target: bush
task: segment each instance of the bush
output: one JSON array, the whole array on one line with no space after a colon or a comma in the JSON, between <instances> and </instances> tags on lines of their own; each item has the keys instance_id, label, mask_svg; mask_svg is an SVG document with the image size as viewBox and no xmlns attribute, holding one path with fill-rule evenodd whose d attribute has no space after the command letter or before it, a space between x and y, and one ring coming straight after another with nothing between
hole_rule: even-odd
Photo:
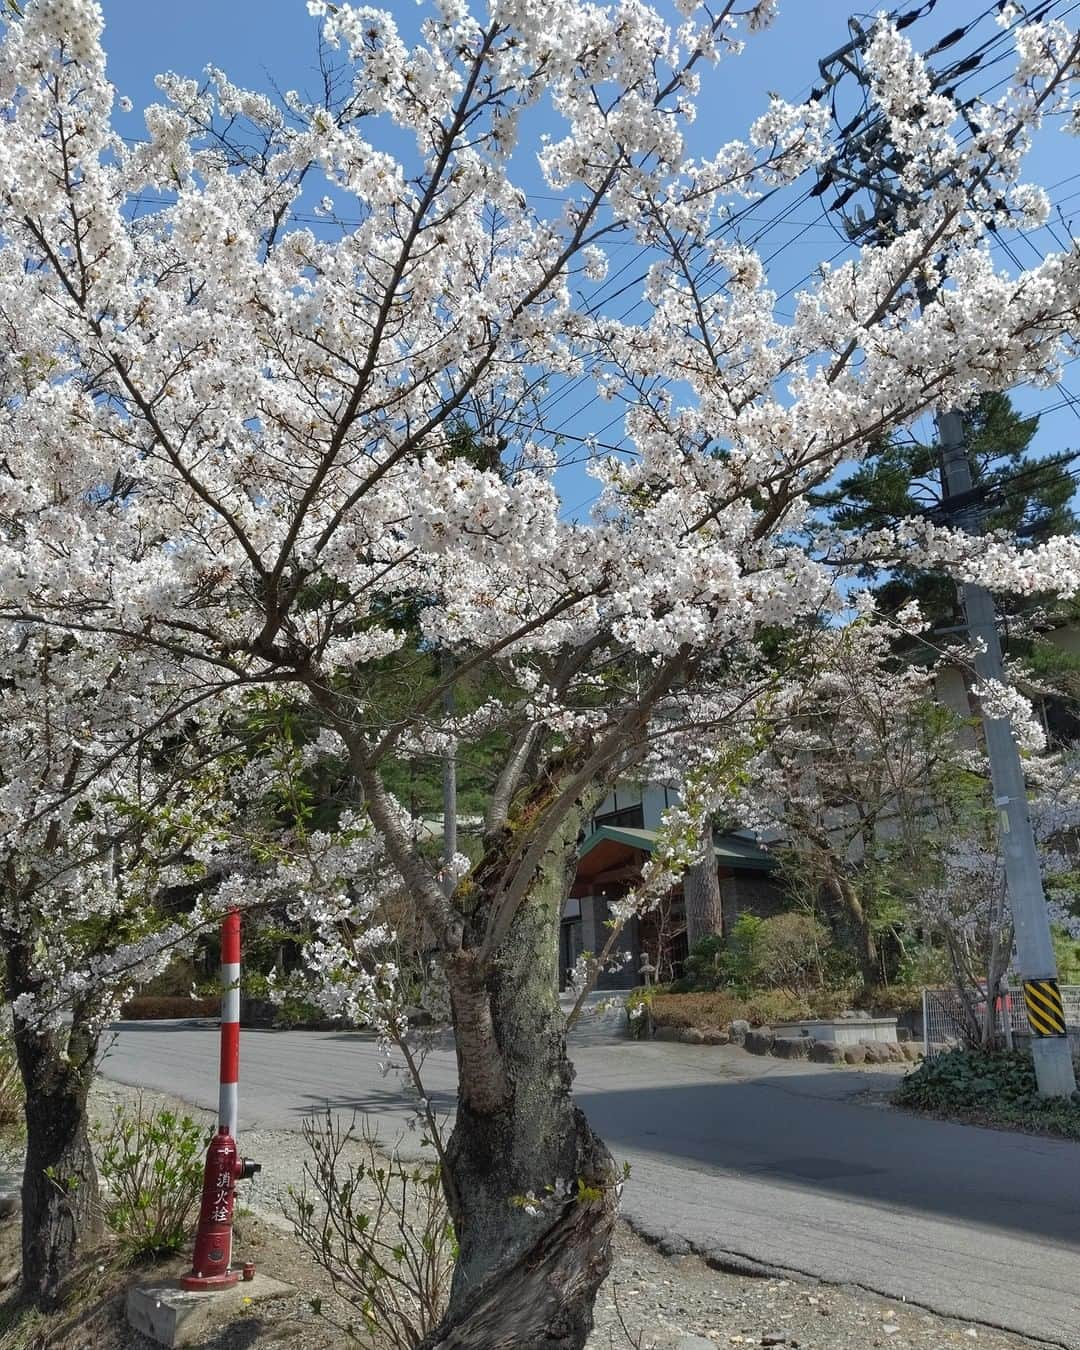
<instances>
[{"instance_id":1,"label":"bush","mask_svg":"<svg viewBox=\"0 0 1080 1350\"><path fill-rule=\"evenodd\" d=\"M822 984L823 957L832 941L829 932L818 920L806 914L786 912L765 919L749 913L739 916L726 942L716 939L704 939L708 943L721 942L721 947L702 954L701 966L707 968L709 956L718 979L741 991L763 988L785 989L797 995ZM693 956L687 963L688 973L697 968ZM695 944L695 952L704 944Z\"/></svg>"},{"instance_id":2,"label":"bush","mask_svg":"<svg viewBox=\"0 0 1080 1350\"><path fill-rule=\"evenodd\" d=\"M135 997L121 1005L120 1017L130 1020L154 1020L215 1017L219 1015L221 1006L220 998L208 998L194 999L187 997L161 995Z\"/></svg>"},{"instance_id":3,"label":"bush","mask_svg":"<svg viewBox=\"0 0 1080 1350\"><path fill-rule=\"evenodd\" d=\"M762 930L765 921L756 915L745 913L738 918L719 958L719 967L724 980L739 989L747 989L759 984L762 965Z\"/></svg>"},{"instance_id":4,"label":"bush","mask_svg":"<svg viewBox=\"0 0 1080 1350\"><path fill-rule=\"evenodd\" d=\"M809 915L797 913L783 913L761 921L755 936L755 956L758 966L759 981L768 987L802 993L822 983L822 956L831 941L830 934L823 924Z\"/></svg>"},{"instance_id":5,"label":"bush","mask_svg":"<svg viewBox=\"0 0 1080 1350\"><path fill-rule=\"evenodd\" d=\"M406 1164L395 1154L384 1160L375 1138L366 1128L358 1135L354 1122L345 1129L329 1110L321 1122L306 1118L302 1129L312 1155L305 1165L305 1182L299 1194L291 1187L285 1209L297 1236L315 1262L330 1274L335 1290L356 1308L363 1329L371 1338L402 1350L414 1350L437 1324L445 1308L458 1249L443 1190L439 1163ZM356 1327L338 1328L355 1338Z\"/></svg>"},{"instance_id":6,"label":"bush","mask_svg":"<svg viewBox=\"0 0 1080 1350\"><path fill-rule=\"evenodd\" d=\"M820 1017L833 1017L850 1005L846 990L822 990L796 995L784 990L754 990L742 995L730 990L683 993L669 987L652 990L651 1006L655 1026L694 1027L704 1030L726 1030L735 1019L747 1020L752 1026L769 1025Z\"/></svg>"},{"instance_id":7,"label":"bush","mask_svg":"<svg viewBox=\"0 0 1080 1350\"><path fill-rule=\"evenodd\" d=\"M720 935L710 935L697 940L690 949L684 965L684 975L676 983L679 988L687 991L714 990L723 978L722 962L725 949L725 941Z\"/></svg>"},{"instance_id":8,"label":"bush","mask_svg":"<svg viewBox=\"0 0 1080 1350\"><path fill-rule=\"evenodd\" d=\"M898 983L889 985L864 986L856 992L853 1003L855 1007L880 1015L898 1015L914 1012L921 1012L923 991L922 986L915 986Z\"/></svg>"},{"instance_id":9,"label":"bush","mask_svg":"<svg viewBox=\"0 0 1080 1350\"><path fill-rule=\"evenodd\" d=\"M178 1251L185 1243L202 1186L207 1133L190 1118L164 1109L156 1111L145 1110L140 1099L133 1111L118 1105L109 1124L95 1128L100 1175L109 1193L104 1210L105 1221L132 1259Z\"/></svg>"},{"instance_id":10,"label":"bush","mask_svg":"<svg viewBox=\"0 0 1080 1350\"><path fill-rule=\"evenodd\" d=\"M1026 1052L971 1050L960 1048L932 1057L906 1076L893 1097L897 1105L972 1122L1005 1126L1080 1140L1080 1093L1070 1100L1039 1097L1032 1058Z\"/></svg>"}]
</instances>

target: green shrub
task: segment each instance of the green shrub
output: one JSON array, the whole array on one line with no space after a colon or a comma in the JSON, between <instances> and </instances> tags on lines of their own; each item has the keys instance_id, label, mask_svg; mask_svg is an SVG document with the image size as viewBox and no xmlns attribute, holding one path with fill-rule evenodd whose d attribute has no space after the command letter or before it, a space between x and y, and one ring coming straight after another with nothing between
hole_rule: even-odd
<instances>
[{"instance_id":1,"label":"green shrub","mask_svg":"<svg viewBox=\"0 0 1080 1350\"><path fill-rule=\"evenodd\" d=\"M923 988L919 986L898 983L889 985L862 986L854 995L853 1006L872 1012L876 1015L890 1015L921 1011Z\"/></svg>"},{"instance_id":2,"label":"green shrub","mask_svg":"<svg viewBox=\"0 0 1080 1350\"><path fill-rule=\"evenodd\" d=\"M822 984L822 957L831 942L831 935L824 925L809 915L789 911L760 921L754 933L754 957L757 964L759 982L769 987L801 993Z\"/></svg>"},{"instance_id":3,"label":"green shrub","mask_svg":"<svg viewBox=\"0 0 1080 1350\"><path fill-rule=\"evenodd\" d=\"M696 941L690 949L684 965L684 976L675 984L685 991L714 990L723 978L722 962L726 945L724 938L719 935L709 935Z\"/></svg>"},{"instance_id":4,"label":"green shrub","mask_svg":"<svg viewBox=\"0 0 1080 1350\"><path fill-rule=\"evenodd\" d=\"M979 1123L1004 1126L1080 1139L1080 1093L1070 1100L1041 1098L1038 1093L1033 1063L1029 1053L1018 1051L976 1051L959 1048L928 1059L904 1078L893 1098L899 1106Z\"/></svg>"},{"instance_id":5,"label":"green shrub","mask_svg":"<svg viewBox=\"0 0 1080 1350\"><path fill-rule=\"evenodd\" d=\"M140 1098L133 1110L118 1104L109 1123L95 1128L99 1170L108 1192L104 1208L105 1221L132 1259L178 1251L185 1243L202 1186L207 1132L190 1118L165 1109L146 1110Z\"/></svg>"},{"instance_id":6,"label":"green shrub","mask_svg":"<svg viewBox=\"0 0 1080 1350\"><path fill-rule=\"evenodd\" d=\"M740 916L734 925L719 959L720 970L725 981L739 989L749 989L759 984L762 966L762 932L765 921L756 915L747 913Z\"/></svg>"}]
</instances>

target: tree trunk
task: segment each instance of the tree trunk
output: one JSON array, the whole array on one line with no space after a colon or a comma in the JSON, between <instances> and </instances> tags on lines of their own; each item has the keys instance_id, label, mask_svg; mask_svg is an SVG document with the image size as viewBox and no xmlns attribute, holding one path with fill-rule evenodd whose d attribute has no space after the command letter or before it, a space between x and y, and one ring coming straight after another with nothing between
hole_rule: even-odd
<instances>
[{"instance_id":1,"label":"tree trunk","mask_svg":"<svg viewBox=\"0 0 1080 1350\"><path fill-rule=\"evenodd\" d=\"M827 876L825 886L830 897L850 924L854 934L861 976L866 986L873 987L880 983L881 977L880 960L876 942L869 919L855 889L847 878L837 871Z\"/></svg>"},{"instance_id":2,"label":"tree trunk","mask_svg":"<svg viewBox=\"0 0 1080 1350\"><path fill-rule=\"evenodd\" d=\"M86 1108L96 1049L96 1037L81 1037L76 1026L70 1034L36 1031L16 1017L14 1027L15 1044L25 1088L27 1151L22 1187L22 1297L46 1310L58 1306L85 1246L101 1234L101 1214L97 1174L88 1138Z\"/></svg>"},{"instance_id":3,"label":"tree trunk","mask_svg":"<svg viewBox=\"0 0 1080 1350\"><path fill-rule=\"evenodd\" d=\"M708 821L701 842L701 857L685 874L684 889L688 948L692 949L695 943L705 937L721 935L723 930L721 889L713 841L712 821Z\"/></svg>"},{"instance_id":4,"label":"tree trunk","mask_svg":"<svg viewBox=\"0 0 1080 1350\"><path fill-rule=\"evenodd\" d=\"M557 999L558 933L561 911L576 853L577 815L573 813L546 856L495 960L483 975L473 975L466 956L449 970L460 1082L458 1112L446 1153L452 1178L451 1201L460 1249L447 1317L424 1345L431 1350L581 1350L592 1327L594 1298L611 1265L610 1245L617 1206L616 1172L610 1155L571 1100L573 1070L567 1058L563 1017Z\"/></svg>"}]
</instances>

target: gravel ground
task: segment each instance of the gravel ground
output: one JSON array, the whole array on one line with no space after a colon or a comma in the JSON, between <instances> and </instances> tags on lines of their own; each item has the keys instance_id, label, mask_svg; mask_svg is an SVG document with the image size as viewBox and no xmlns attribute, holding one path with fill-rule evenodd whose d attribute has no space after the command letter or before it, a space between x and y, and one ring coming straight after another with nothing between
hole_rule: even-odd
<instances>
[{"instance_id":1,"label":"gravel ground","mask_svg":"<svg viewBox=\"0 0 1080 1350\"><path fill-rule=\"evenodd\" d=\"M1009 1333L953 1322L913 1306L893 1303L861 1290L714 1270L692 1254L678 1255L679 1242L667 1243L668 1255L621 1224L616 1236L613 1272L597 1299L597 1326L588 1350L723 1350L731 1346L771 1346L789 1350L863 1350L883 1346L893 1350L946 1350L950 1347L974 1347L981 1350L1035 1350L1035 1343ZM254 1253L262 1268L301 1286L296 1298L263 1307L258 1336L249 1325L240 1339L215 1341L215 1348L274 1344L313 1350L347 1345L349 1340L312 1314L309 1297L316 1291L326 1298L328 1280L300 1250L281 1211L289 1187L301 1184L307 1148L299 1132L258 1129L244 1133L240 1144L245 1155L263 1162L265 1170L241 1189L240 1204L254 1211L247 1228L264 1251ZM93 1115L105 1120L116 1103L132 1104L138 1091L112 1082L99 1082L92 1099ZM133 1334L112 1344L143 1350L149 1343ZM143 1093L146 1105L179 1105L157 1094ZM238 1227L237 1252L243 1253L245 1230L243 1218ZM194 1118L212 1124L210 1114L185 1107ZM328 1305L341 1320L345 1305L332 1301Z\"/></svg>"}]
</instances>

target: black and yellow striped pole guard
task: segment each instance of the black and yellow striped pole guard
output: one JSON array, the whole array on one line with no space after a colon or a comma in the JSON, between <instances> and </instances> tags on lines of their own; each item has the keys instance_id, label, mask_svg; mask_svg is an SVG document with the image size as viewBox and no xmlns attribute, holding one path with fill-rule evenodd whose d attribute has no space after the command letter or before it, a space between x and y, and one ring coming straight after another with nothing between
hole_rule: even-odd
<instances>
[{"instance_id":1,"label":"black and yellow striped pole guard","mask_svg":"<svg viewBox=\"0 0 1080 1350\"><path fill-rule=\"evenodd\" d=\"M1048 978L1023 981L1023 990L1028 1020L1033 1035L1039 1037L1065 1037L1067 1033L1063 1003L1057 979Z\"/></svg>"}]
</instances>

